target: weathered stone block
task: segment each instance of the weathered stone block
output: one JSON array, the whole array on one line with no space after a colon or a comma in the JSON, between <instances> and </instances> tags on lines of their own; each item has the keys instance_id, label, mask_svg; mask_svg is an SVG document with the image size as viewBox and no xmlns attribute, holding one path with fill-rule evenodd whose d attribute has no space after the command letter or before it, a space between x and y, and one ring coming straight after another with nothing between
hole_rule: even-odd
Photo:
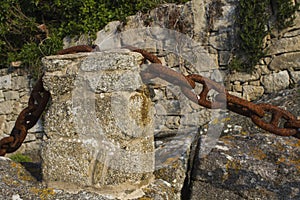
<instances>
[{"instance_id":1,"label":"weathered stone block","mask_svg":"<svg viewBox=\"0 0 300 200\"><path fill-rule=\"evenodd\" d=\"M271 70L278 71L286 69L295 69L300 70L300 52L296 52L292 53L286 53L279 56L274 57L274 58L270 64L270 66L269 66Z\"/></svg>"},{"instance_id":2,"label":"weathered stone block","mask_svg":"<svg viewBox=\"0 0 300 200\"><path fill-rule=\"evenodd\" d=\"M180 115L181 113L181 108L180 101L178 100L160 100L155 104L156 114L157 115Z\"/></svg>"},{"instance_id":3,"label":"weathered stone block","mask_svg":"<svg viewBox=\"0 0 300 200\"><path fill-rule=\"evenodd\" d=\"M223 30L232 26L234 21L235 15L236 4L226 2L228 1L219 1L219 3L212 3L214 6L210 9L214 9L211 14L216 16L211 16L209 17L214 18L212 24L214 26L214 30L219 31L217 30L223 29Z\"/></svg>"},{"instance_id":4,"label":"weathered stone block","mask_svg":"<svg viewBox=\"0 0 300 200\"><path fill-rule=\"evenodd\" d=\"M296 52L299 50L300 46L300 36L295 36L297 37L283 38L278 39L280 40L275 41L273 45L269 47L271 48L269 50L268 52L267 50L268 54L273 55L286 53L291 52Z\"/></svg>"},{"instance_id":5,"label":"weathered stone block","mask_svg":"<svg viewBox=\"0 0 300 200\"><path fill-rule=\"evenodd\" d=\"M230 51L219 51L219 64L220 66L224 66L225 64L225 66L229 64L232 54Z\"/></svg>"},{"instance_id":6,"label":"weathered stone block","mask_svg":"<svg viewBox=\"0 0 300 200\"><path fill-rule=\"evenodd\" d=\"M5 101L6 100L15 100L19 99L19 92L15 91L6 91L8 92L4 92Z\"/></svg>"},{"instance_id":7,"label":"weathered stone block","mask_svg":"<svg viewBox=\"0 0 300 200\"><path fill-rule=\"evenodd\" d=\"M4 94L2 90L0 90L0 99L4 99Z\"/></svg>"},{"instance_id":8,"label":"weathered stone block","mask_svg":"<svg viewBox=\"0 0 300 200\"><path fill-rule=\"evenodd\" d=\"M255 100L262 96L264 92L264 88L262 86L246 85L244 86L243 87L243 98L249 101Z\"/></svg>"},{"instance_id":9,"label":"weathered stone block","mask_svg":"<svg viewBox=\"0 0 300 200\"><path fill-rule=\"evenodd\" d=\"M17 116L18 116L21 111L26 107L24 106L28 106L25 104L25 105L17 101L13 101L13 113L11 113Z\"/></svg>"},{"instance_id":10,"label":"weathered stone block","mask_svg":"<svg viewBox=\"0 0 300 200\"><path fill-rule=\"evenodd\" d=\"M104 41L112 35L116 33L118 31L118 27L121 26L121 22L119 21L113 21L109 23L101 30L102 31L97 32L97 39L95 40L95 44L101 44L105 43ZM109 49L111 48L111 44L108 43L107 46L100 45L98 46L102 49ZM121 41L114 41L116 42L115 47L120 46L122 45L118 43Z\"/></svg>"},{"instance_id":11,"label":"weathered stone block","mask_svg":"<svg viewBox=\"0 0 300 200\"><path fill-rule=\"evenodd\" d=\"M51 72L55 74L55 72L59 74L57 75L61 75L61 72L64 72L64 74L73 74L74 72L73 68L76 70L81 61L89 55L89 53L78 53L76 54L69 54L57 56L58 55L50 56L46 57L42 59L43 64L44 66L47 70L47 72Z\"/></svg>"},{"instance_id":12,"label":"weathered stone block","mask_svg":"<svg viewBox=\"0 0 300 200\"><path fill-rule=\"evenodd\" d=\"M76 138L78 133L74 124L73 114L72 109L73 111L73 104L71 98L72 98L70 94L66 95L60 96L60 99L56 101L52 101L51 105L48 110L46 114L45 127L45 132L47 133L48 137L55 138L63 137L72 138Z\"/></svg>"},{"instance_id":13,"label":"weathered stone block","mask_svg":"<svg viewBox=\"0 0 300 200\"><path fill-rule=\"evenodd\" d=\"M49 140L43 143L42 149L43 165L43 177L46 182L63 182L85 186L91 185L89 179L90 181L90 168L92 163L93 157L93 153L90 148L85 147L83 143L78 140L74 139L62 139L57 141L53 140Z\"/></svg>"},{"instance_id":14,"label":"weathered stone block","mask_svg":"<svg viewBox=\"0 0 300 200\"><path fill-rule=\"evenodd\" d=\"M13 128L15 124L15 121L10 121L6 122L4 130L4 133L9 134L11 133L11 131Z\"/></svg>"},{"instance_id":15,"label":"weathered stone block","mask_svg":"<svg viewBox=\"0 0 300 200\"><path fill-rule=\"evenodd\" d=\"M15 89L13 90L18 90L28 88L29 86L29 81L27 77L25 76L15 76L17 77L13 77L11 80L11 88Z\"/></svg>"},{"instance_id":16,"label":"weathered stone block","mask_svg":"<svg viewBox=\"0 0 300 200\"><path fill-rule=\"evenodd\" d=\"M209 41L213 48L218 50L225 51L229 51L231 47L231 44L227 41L229 41L230 35L228 32L222 32L222 33L211 35Z\"/></svg>"},{"instance_id":17,"label":"weathered stone block","mask_svg":"<svg viewBox=\"0 0 300 200\"><path fill-rule=\"evenodd\" d=\"M252 81L258 80L260 77L259 73L255 72L254 71L251 75L250 73L236 72L237 73L230 74L228 78L231 82L239 81L243 82Z\"/></svg>"},{"instance_id":18,"label":"weathered stone block","mask_svg":"<svg viewBox=\"0 0 300 200\"><path fill-rule=\"evenodd\" d=\"M188 165L191 148L192 143L195 138L195 133L196 129L191 129L188 131L186 130L178 133L178 136L174 137L170 141L166 142L162 145L157 148L155 156L156 156L155 175L156 179L161 179L165 181L171 185L174 190L174 193L179 196L186 176L186 172L188 171ZM181 198L176 197L179 199Z\"/></svg>"},{"instance_id":19,"label":"weathered stone block","mask_svg":"<svg viewBox=\"0 0 300 200\"><path fill-rule=\"evenodd\" d=\"M238 92L235 92L229 91L229 94L236 96L240 98L242 98L242 93Z\"/></svg>"},{"instance_id":20,"label":"weathered stone block","mask_svg":"<svg viewBox=\"0 0 300 200\"><path fill-rule=\"evenodd\" d=\"M249 82L249 85L258 86L260 86L260 81L259 80L257 81L253 81Z\"/></svg>"},{"instance_id":21,"label":"weathered stone block","mask_svg":"<svg viewBox=\"0 0 300 200\"><path fill-rule=\"evenodd\" d=\"M3 75L5 76L1 76L0 79L0 89L10 89L12 88L11 75Z\"/></svg>"},{"instance_id":22,"label":"weathered stone block","mask_svg":"<svg viewBox=\"0 0 300 200\"><path fill-rule=\"evenodd\" d=\"M47 83L46 88L48 87L52 87L51 88L52 93L62 95L69 92L70 93L74 87L74 83L76 76L76 75L72 74L74 75L68 74L69 75L64 75L60 73L59 74L57 73L58 74L53 74L50 76L44 76L43 78L44 82L46 82Z\"/></svg>"},{"instance_id":23,"label":"weathered stone block","mask_svg":"<svg viewBox=\"0 0 300 200\"><path fill-rule=\"evenodd\" d=\"M4 102L0 102L0 114L9 114L13 112L13 101L2 101Z\"/></svg>"},{"instance_id":24,"label":"weathered stone block","mask_svg":"<svg viewBox=\"0 0 300 200\"><path fill-rule=\"evenodd\" d=\"M288 87L290 83L290 80L288 72L285 70L286 71L281 71L277 73L273 73L262 77L262 83L264 87L266 93L270 93L284 89Z\"/></svg>"},{"instance_id":25,"label":"weathered stone block","mask_svg":"<svg viewBox=\"0 0 300 200\"><path fill-rule=\"evenodd\" d=\"M1 132L0 130L0 135L4 133L3 130L5 129L6 119L6 115L0 115L0 128Z\"/></svg>"},{"instance_id":26,"label":"weathered stone block","mask_svg":"<svg viewBox=\"0 0 300 200\"><path fill-rule=\"evenodd\" d=\"M300 83L300 71L291 71L290 74L291 74L291 78L294 84L295 83Z\"/></svg>"},{"instance_id":27,"label":"weathered stone block","mask_svg":"<svg viewBox=\"0 0 300 200\"><path fill-rule=\"evenodd\" d=\"M240 84L235 84L237 85L233 85L233 91L236 92L242 92L243 88Z\"/></svg>"},{"instance_id":28,"label":"weathered stone block","mask_svg":"<svg viewBox=\"0 0 300 200\"><path fill-rule=\"evenodd\" d=\"M44 143L42 152L43 164L43 175L48 183L66 182L64 184L74 184L80 187L97 187L104 188L108 187L113 191L119 192L124 188L119 185L126 185L132 189L136 189L148 183L152 180L154 169L153 109L148 90L143 84L140 75L140 66L142 58L140 54L126 51L118 52L101 52L76 55L54 56L44 58L46 72L43 80L46 88L52 93L52 102L46 115L45 130L49 140ZM61 77L73 77L66 81ZM70 74L65 71L72 71ZM54 66L63 66L61 68Z\"/></svg>"}]
</instances>

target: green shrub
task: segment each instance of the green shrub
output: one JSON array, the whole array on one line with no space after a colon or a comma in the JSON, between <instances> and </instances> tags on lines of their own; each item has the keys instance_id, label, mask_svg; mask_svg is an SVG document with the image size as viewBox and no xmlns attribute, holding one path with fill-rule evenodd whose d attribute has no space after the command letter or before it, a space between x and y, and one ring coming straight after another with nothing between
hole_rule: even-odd
<instances>
[{"instance_id":1,"label":"green shrub","mask_svg":"<svg viewBox=\"0 0 300 200\"><path fill-rule=\"evenodd\" d=\"M294 23L295 17L296 19L295 13L299 8L299 4L294 5L292 1L288 0L275 0L274 4L275 4L274 8L276 15L276 24L275 24L277 29L280 30L284 29L293 25Z\"/></svg>"},{"instance_id":2,"label":"green shrub","mask_svg":"<svg viewBox=\"0 0 300 200\"><path fill-rule=\"evenodd\" d=\"M179 3L187 2L187 0L105 0L80 0L76 1L72 0L28 0L24 1L20 0L0 0L0 68L7 67L13 61L22 61L22 65L28 68L30 72L35 73L39 72L40 62L40 57L53 54L58 50L62 48L62 39L66 36L73 36L83 34L88 34L94 37L96 32L100 30L109 22L113 20L124 20L127 16L132 15L139 11L146 11L153 8L159 4L168 2ZM47 27L47 33L41 31L37 26L44 23Z\"/></svg>"},{"instance_id":3,"label":"green shrub","mask_svg":"<svg viewBox=\"0 0 300 200\"><path fill-rule=\"evenodd\" d=\"M236 24L238 27L237 33L238 37L238 48L236 52L236 56L229 66L231 70L243 71L252 72L253 68L260 58L264 56L263 45L263 40L268 33L268 29L266 28L270 15L268 11L269 5L269 0L240 0L239 2L238 11L236 19Z\"/></svg>"},{"instance_id":4,"label":"green shrub","mask_svg":"<svg viewBox=\"0 0 300 200\"><path fill-rule=\"evenodd\" d=\"M255 66L261 58L266 55L266 51L264 48L264 38L275 28L279 30L286 28L292 25L295 18L295 11L299 8L299 4L293 5L292 0L240 0L238 5L237 14L235 22L237 27L238 44L235 53L235 57L232 61L228 66L229 69L234 70L248 72L252 72ZM273 15L275 15L275 20L272 25L272 19ZM272 13L272 8L276 12Z\"/></svg>"},{"instance_id":5,"label":"green shrub","mask_svg":"<svg viewBox=\"0 0 300 200\"><path fill-rule=\"evenodd\" d=\"M14 161L17 162L32 162L32 159L29 157L25 155L18 153L11 155L9 158Z\"/></svg>"}]
</instances>

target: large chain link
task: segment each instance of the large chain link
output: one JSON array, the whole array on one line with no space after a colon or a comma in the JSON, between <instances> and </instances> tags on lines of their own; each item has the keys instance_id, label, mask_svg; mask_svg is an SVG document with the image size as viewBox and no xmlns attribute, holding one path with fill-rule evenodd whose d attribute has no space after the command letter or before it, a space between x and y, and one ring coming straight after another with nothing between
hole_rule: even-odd
<instances>
[{"instance_id":1,"label":"large chain link","mask_svg":"<svg viewBox=\"0 0 300 200\"><path fill-rule=\"evenodd\" d=\"M17 150L21 146L27 135L28 130L34 126L37 122L45 108L50 98L50 93L44 89L42 79L42 77L40 77L33 88L28 103L28 107L22 110L22 111L18 116L15 124L11 132L10 136L4 138L0 140L0 156L4 156L7 153L11 153Z\"/></svg>"},{"instance_id":2,"label":"large chain link","mask_svg":"<svg viewBox=\"0 0 300 200\"><path fill-rule=\"evenodd\" d=\"M161 78L171 83L179 86L184 95L188 97L192 101L207 108L214 109L227 109L231 111L250 118L257 126L271 133L281 136L293 136L300 139L300 121L291 113L281 108L268 104L256 104L230 94L225 88L224 86L207 78L197 74L193 74L185 76L182 74L162 65L161 61L156 56L144 50L128 46L127 48L133 51L141 53L144 57L154 64L149 65L142 73L143 80L148 80L157 77ZM194 90L196 83L200 83L202 87L200 94L196 94ZM208 95L210 91L214 91L219 94L212 101ZM270 116L268 120L266 116Z\"/></svg>"},{"instance_id":3,"label":"large chain link","mask_svg":"<svg viewBox=\"0 0 300 200\"><path fill-rule=\"evenodd\" d=\"M193 74L185 76L180 73L166 67L162 65L161 61L154 55L142 49L138 49L133 47L127 46L127 48L133 51L141 53L145 58L152 62L141 74L143 80L146 81L158 77L167 81L180 87L184 95L188 97L193 102L210 109L223 109L227 108L231 111L250 118L255 124L263 129L280 136L293 136L300 139L300 121L291 113L278 107L268 104L255 104L230 94L222 85L198 74ZM45 109L50 98L50 93L43 88L42 75L38 80L32 91L28 102L28 106L20 113L12 130L10 136L4 138L0 140L0 156L3 156L7 153L11 153L15 151L21 146L27 135L28 130L36 124L42 113ZM81 52L90 52L94 50L91 46L81 45L62 50L58 52L58 55ZM203 87L200 94L195 94L194 89L199 82ZM215 97L214 101L209 99L209 92L213 90L219 94ZM271 120L265 120L264 118L268 113L271 114ZM281 121L284 121L283 126L279 126Z\"/></svg>"}]
</instances>

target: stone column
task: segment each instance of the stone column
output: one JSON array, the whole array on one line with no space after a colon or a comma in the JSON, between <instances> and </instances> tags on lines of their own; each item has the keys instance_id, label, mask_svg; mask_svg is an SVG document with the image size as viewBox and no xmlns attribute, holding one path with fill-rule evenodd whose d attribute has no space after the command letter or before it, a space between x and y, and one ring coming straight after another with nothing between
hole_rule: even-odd
<instances>
[{"instance_id":1,"label":"stone column","mask_svg":"<svg viewBox=\"0 0 300 200\"><path fill-rule=\"evenodd\" d=\"M46 72L43 79L45 88L51 92L52 99L45 118L45 129L48 139L42 144L43 174L44 179L52 188L59 184L59 188L66 188L70 186L96 188L98 192L113 194L120 193L127 194L149 183L153 179L154 164L153 111L148 91L140 77L140 66L143 58L140 54L123 50L112 52L104 52L84 53L45 57L43 61Z\"/></svg>"}]
</instances>

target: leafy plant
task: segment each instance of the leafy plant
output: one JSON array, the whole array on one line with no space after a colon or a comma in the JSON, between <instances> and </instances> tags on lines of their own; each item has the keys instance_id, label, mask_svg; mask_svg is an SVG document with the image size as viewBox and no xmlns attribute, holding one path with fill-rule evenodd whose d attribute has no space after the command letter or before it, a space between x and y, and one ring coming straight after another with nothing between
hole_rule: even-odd
<instances>
[{"instance_id":1,"label":"leafy plant","mask_svg":"<svg viewBox=\"0 0 300 200\"><path fill-rule=\"evenodd\" d=\"M299 4L293 5L292 0L240 0L238 5L237 14L235 22L238 28L237 32L238 40L237 50L235 52L235 57L232 61L228 66L229 69L234 70L248 72L252 72L255 66L261 58L266 55L266 51L264 48L264 38L275 28L279 30L292 26L295 18L295 13L299 7ZM275 14L275 21L273 25L271 19L273 17L274 17ZM272 9L276 11L273 14L271 11Z\"/></svg>"},{"instance_id":2,"label":"leafy plant","mask_svg":"<svg viewBox=\"0 0 300 200\"><path fill-rule=\"evenodd\" d=\"M16 162L32 162L32 159L29 157L25 155L18 153L11 155L9 158L12 160Z\"/></svg>"},{"instance_id":3,"label":"leafy plant","mask_svg":"<svg viewBox=\"0 0 300 200\"><path fill-rule=\"evenodd\" d=\"M239 44L237 54L235 60L229 66L230 69L240 71L245 71L249 72L253 70L253 68L260 58L264 56L265 54L263 50L263 40L268 33L267 25L270 15L267 9L269 8L269 0L240 0L238 8L238 12L236 20L236 23L239 28L237 32Z\"/></svg>"},{"instance_id":4,"label":"leafy plant","mask_svg":"<svg viewBox=\"0 0 300 200\"><path fill-rule=\"evenodd\" d=\"M276 13L276 27L279 31L280 30L284 29L293 25L294 23L295 17L296 19L295 13L299 8L300 3L296 3L295 6L292 1L288 0L275 0L274 3L275 4L274 9Z\"/></svg>"}]
</instances>

